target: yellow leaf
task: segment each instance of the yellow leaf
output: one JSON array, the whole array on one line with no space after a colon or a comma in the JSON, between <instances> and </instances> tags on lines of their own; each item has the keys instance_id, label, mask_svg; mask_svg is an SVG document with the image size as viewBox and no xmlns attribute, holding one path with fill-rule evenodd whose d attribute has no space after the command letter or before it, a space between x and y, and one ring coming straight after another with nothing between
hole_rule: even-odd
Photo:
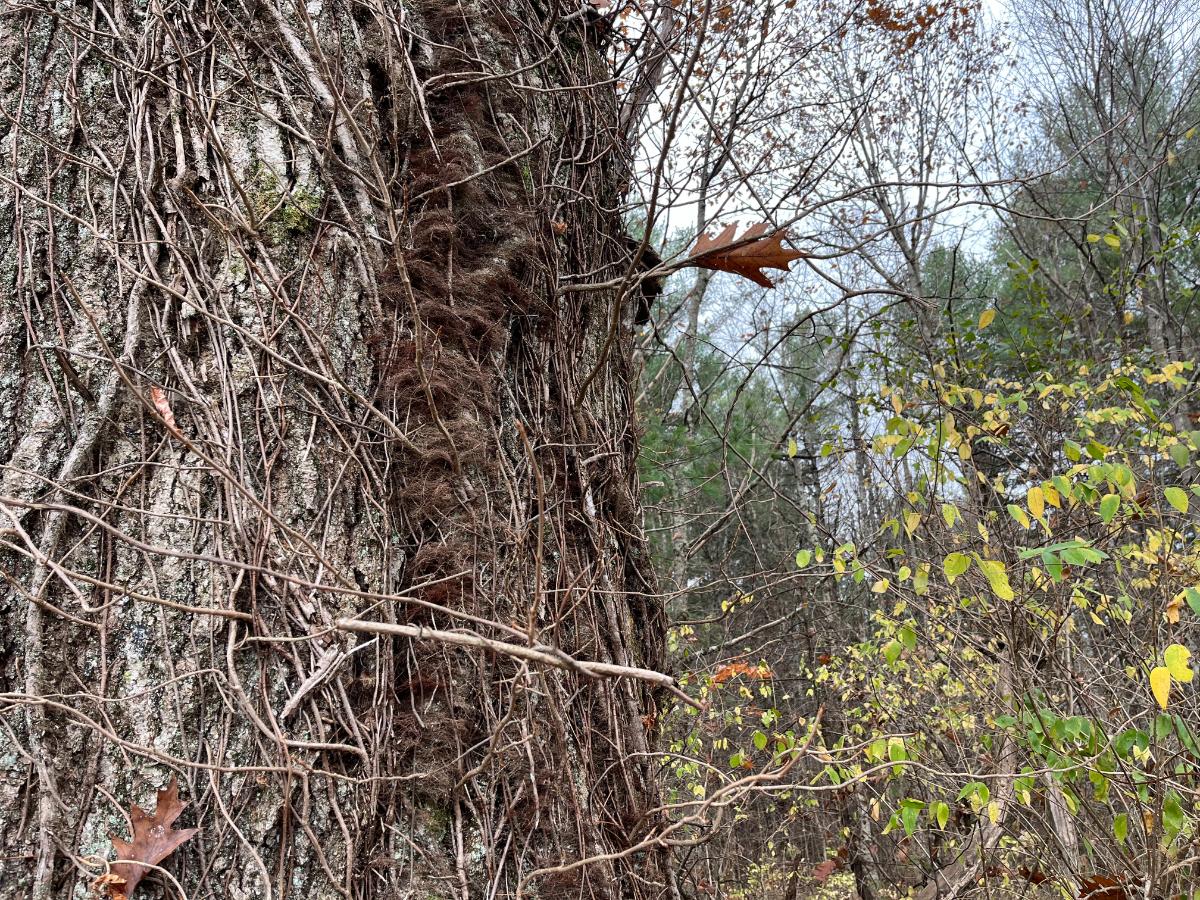
<instances>
[{"instance_id":1,"label":"yellow leaf","mask_svg":"<svg viewBox=\"0 0 1200 900\"><path fill-rule=\"evenodd\" d=\"M981 330L986 328L994 321L996 314L996 310L993 308L987 308L981 312L978 323L978 326Z\"/></svg>"},{"instance_id":2,"label":"yellow leaf","mask_svg":"<svg viewBox=\"0 0 1200 900\"><path fill-rule=\"evenodd\" d=\"M789 458L794 458L798 453L798 444L794 438L789 438L787 448L787 454Z\"/></svg>"},{"instance_id":3,"label":"yellow leaf","mask_svg":"<svg viewBox=\"0 0 1200 900\"><path fill-rule=\"evenodd\" d=\"M992 591L1001 599L1007 601L1013 600L1015 595L1010 585L1004 565L1001 561L978 559L980 569L988 580Z\"/></svg>"},{"instance_id":4,"label":"yellow leaf","mask_svg":"<svg viewBox=\"0 0 1200 900\"><path fill-rule=\"evenodd\" d=\"M1154 696L1161 708L1166 709L1168 705L1171 677L1170 671L1165 666L1159 666L1152 670L1149 677L1151 689Z\"/></svg>"},{"instance_id":5,"label":"yellow leaf","mask_svg":"<svg viewBox=\"0 0 1200 900\"><path fill-rule=\"evenodd\" d=\"M877 581L872 585L871 590L872 593L880 594L886 592L890 584L889 579L884 578Z\"/></svg>"},{"instance_id":6,"label":"yellow leaf","mask_svg":"<svg viewBox=\"0 0 1200 900\"><path fill-rule=\"evenodd\" d=\"M1164 611L1164 615L1165 619L1168 624L1177 624L1180 620L1182 607L1185 596L1185 592L1180 592L1173 597L1168 603Z\"/></svg>"},{"instance_id":7,"label":"yellow leaf","mask_svg":"<svg viewBox=\"0 0 1200 900\"><path fill-rule=\"evenodd\" d=\"M1180 644L1172 644L1165 649L1164 654L1165 666L1173 679L1182 683L1188 683L1193 679L1194 673L1187 665L1191 654L1188 648Z\"/></svg>"},{"instance_id":8,"label":"yellow leaf","mask_svg":"<svg viewBox=\"0 0 1200 900\"><path fill-rule=\"evenodd\" d=\"M919 525L922 517L921 514L914 511L905 512L904 519L904 527L907 535L911 537Z\"/></svg>"},{"instance_id":9,"label":"yellow leaf","mask_svg":"<svg viewBox=\"0 0 1200 900\"><path fill-rule=\"evenodd\" d=\"M1025 510L1014 504L1009 504L1007 508L1011 516L1024 528L1030 528L1030 520Z\"/></svg>"},{"instance_id":10,"label":"yellow leaf","mask_svg":"<svg viewBox=\"0 0 1200 900\"><path fill-rule=\"evenodd\" d=\"M956 506L948 503L943 503L941 509L943 520L945 521L947 528L952 528L959 517L959 512Z\"/></svg>"},{"instance_id":11,"label":"yellow leaf","mask_svg":"<svg viewBox=\"0 0 1200 900\"><path fill-rule=\"evenodd\" d=\"M903 410L903 403L900 397L896 392L891 395L890 401L895 415L900 416Z\"/></svg>"},{"instance_id":12,"label":"yellow leaf","mask_svg":"<svg viewBox=\"0 0 1200 900\"><path fill-rule=\"evenodd\" d=\"M1119 249L1121 245L1121 241L1119 236L1110 233L1103 236L1103 240L1111 249Z\"/></svg>"},{"instance_id":13,"label":"yellow leaf","mask_svg":"<svg viewBox=\"0 0 1200 900\"><path fill-rule=\"evenodd\" d=\"M1042 488L1035 486L1029 490L1027 497L1027 503L1029 510L1033 517L1040 520L1043 517L1045 505L1045 496Z\"/></svg>"}]
</instances>

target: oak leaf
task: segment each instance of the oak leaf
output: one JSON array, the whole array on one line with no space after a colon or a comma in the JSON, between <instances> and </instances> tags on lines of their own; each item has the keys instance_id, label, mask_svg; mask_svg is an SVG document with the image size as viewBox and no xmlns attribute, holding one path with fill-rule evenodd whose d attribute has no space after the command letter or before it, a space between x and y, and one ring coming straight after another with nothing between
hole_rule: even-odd
<instances>
[{"instance_id":1,"label":"oak leaf","mask_svg":"<svg viewBox=\"0 0 1200 900\"><path fill-rule=\"evenodd\" d=\"M109 838L120 861L111 865L111 873L121 879L123 883L108 885L114 900L127 900L147 873L198 832L198 828L175 829L171 827L188 804L179 801L177 780L173 776L168 786L157 792L155 811L152 816L135 805L131 809L132 842L127 842L109 833Z\"/></svg>"},{"instance_id":2,"label":"oak leaf","mask_svg":"<svg viewBox=\"0 0 1200 900\"><path fill-rule=\"evenodd\" d=\"M786 230L780 229L770 233L770 227L766 222L749 227L740 239L735 240L736 226L731 224L713 239L706 234L699 238L690 255L688 264L739 275L749 279L767 289L775 285L761 270L767 267L788 272L791 261L806 255L801 251L784 249L782 242L786 235Z\"/></svg>"},{"instance_id":3,"label":"oak leaf","mask_svg":"<svg viewBox=\"0 0 1200 900\"><path fill-rule=\"evenodd\" d=\"M752 665L742 662L735 662L720 667L713 676L713 681L717 683L723 683L738 675L758 680L765 680L772 677L772 673L768 665Z\"/></svg>"}]
</instances>

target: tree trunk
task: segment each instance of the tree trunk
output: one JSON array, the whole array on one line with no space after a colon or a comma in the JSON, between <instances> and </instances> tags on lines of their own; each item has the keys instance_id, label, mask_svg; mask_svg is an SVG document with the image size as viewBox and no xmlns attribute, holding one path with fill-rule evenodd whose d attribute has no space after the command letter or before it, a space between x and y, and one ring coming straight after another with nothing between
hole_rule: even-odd
<instances>
[{"instance_id":1,"label":"tree trunk","mask_svg":"<svg viewBox=\"0 0 1200 900\"><path fill-rule=\"evenodd\" d=\"M0 307L0 709L0 878L6 898L79 897L112 856L108 833L127 837L130 804L152 808L154 792L176 774L197 835L164 863L190 898L660 897L670 893L666 853L648 839L660 823L650 755L655 703L648 680L590 677L568 660L555 667L472 646L338 629L347 618L466 633L595 662L658 668L663 628L641 535L629 382L629 329L617 291L561 292L562 283L612 280L624 272L619 204L625 181L613 83L586 20L531 1L250 0L230 3L77 2L12 7L3 22L1 255L7 298ZM136 896L158 896L154 874Z\"/></svg>"}]
</instances>

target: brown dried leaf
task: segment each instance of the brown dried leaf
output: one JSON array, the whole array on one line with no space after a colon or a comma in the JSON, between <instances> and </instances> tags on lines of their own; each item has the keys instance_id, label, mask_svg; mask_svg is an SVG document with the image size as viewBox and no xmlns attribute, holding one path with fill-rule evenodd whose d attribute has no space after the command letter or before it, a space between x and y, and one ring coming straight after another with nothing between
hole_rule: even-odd
<instances>
[{"instance_id":1,"label":"brown dried leaf","mask_svg":"<svg viewBox=\"0 0 1200 900\"><path fill-rule=\"evenodd\" d=\"M134 805L131 811L133 834L132 842L128 842L109 834L114 850L121 861L111 865L111 872L124 880L119 887L110 886L112 896L118 900L130 897L151 866L156 866L198 832L196 828L176 830L171 827L187 805L179 801L177 780L173 776L170 784L164 789L157 792L155 812L151 815Z\"/></svg>"},{"instance_id":2,"label":"brown dried leaf","mask_svg":"<svg viewBox=\"0 0 1200 900\"><path fill-rule=\"evenodd\" d=\"M823 883L830 877L837 867L837 862L834 860L826 860L815 867L813 871L812 878L819 883Z\"/></svg>"},{"instance_id":3,"label":"brown dried leaf","mask_svg":"<svg viewBox=\"0 0 1200 900\"><path fill-rule=\"evenodd\" d=\"M791 261L806 255L801 251L783 249L782 242L787 232L782 229L768 234L770 226L764 222L749 228L740 238L735 241L736 225L729 225L714 239L705 234L698 239L689 258L689 264L715 270L733 273L749 279L766 288L771 288L775 285L761 270L766 267L788 272Z\"/></svg>"},{"instance_id":4,"label":"brown dried leaf","mask_svg":"<svg viewBox=\"0 0 1200 900\"><path fill-rule=\"evenodd\" d=\"M1169 601L1165 609L1164 614L1166 621L1170 624L1179 624L1185 593L1181 591Z\"/></svg>"},{"instance_id":5,"label":"brown dried leaf","mask_svg":"<svg viewBox=\"0 0 1200 900\"><path fill-rule=\"evenodd\" d=\"M174 431L177 430L176 422L165 393L162 389L156 386L151 386L150 391L151 399L156 410L162 418L170 430Z\"/></svg>"},{"instance_id":6,"label":"brown dried leaf","mask_svg":"<svg viewBox=\"0 0 1200 900\"><path fill-rule=\"evenodd\" d=\"M723 683L739 675L758 680L765 680L772 677L772 673L768 665L752 665L742 662L735 662L720 667L712 678L715 683Z\"/></svg>"}]
</instances>

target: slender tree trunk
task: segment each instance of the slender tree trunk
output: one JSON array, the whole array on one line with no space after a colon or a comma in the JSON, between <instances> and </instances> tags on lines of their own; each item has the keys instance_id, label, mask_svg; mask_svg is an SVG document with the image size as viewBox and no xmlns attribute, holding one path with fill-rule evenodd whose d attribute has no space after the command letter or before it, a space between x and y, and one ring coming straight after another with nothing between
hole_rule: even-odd
<instances>
[{"instance_id":1,"label":"slender tree trunk","mask_svg":"<svg viewBox=\"0 0 1200 900\"><path fill-rule=\"evenodd\" d=\"M344 618L458 631L621 666L659 666L662 628L641 539L629 387L629 330L614 292L560 293L560 284L620 275L619 202L625 179L612 83L583 20L530 1L248 0L244 3L78 2L11 7L3 21L0 226L0 616L0 893L17 899L79 896L112 856L108 834L128 835L128 811L176 774L198 835L166 862L189 898L656 897L669 895L666 855L648 838L659 823L650 751L655 701L645 680L594 677L472 647L339 630Z\"/></svg>"}]
</instances>

